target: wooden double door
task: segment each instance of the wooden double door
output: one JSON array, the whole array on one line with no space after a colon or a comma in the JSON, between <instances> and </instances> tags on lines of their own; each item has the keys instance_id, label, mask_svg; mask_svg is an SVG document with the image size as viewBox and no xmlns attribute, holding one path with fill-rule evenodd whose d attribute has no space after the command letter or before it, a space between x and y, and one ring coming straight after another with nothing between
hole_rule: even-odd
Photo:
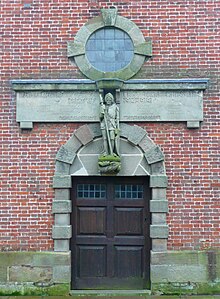
<instances>
[{"instance_id":1,"label":"wooden double door","mask_svg":"<svg viewBox=\"0 0 220 299\"><path fill-rule=\"evenodd\" d=\"M72 223L73 231L73 235L71 243L72 261L72 289L144 289L149 287L149 269L150 265L149 256L150 249L149 226L150 222L149 203L149 186L147 177L78 177L73 180L72 200L73 204Z\"/></svg>"}]
</instances>

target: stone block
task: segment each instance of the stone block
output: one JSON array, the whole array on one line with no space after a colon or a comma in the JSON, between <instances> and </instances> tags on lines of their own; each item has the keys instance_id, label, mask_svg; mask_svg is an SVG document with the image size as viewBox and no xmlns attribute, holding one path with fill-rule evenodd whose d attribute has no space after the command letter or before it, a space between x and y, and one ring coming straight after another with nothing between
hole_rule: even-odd
<instances>
[{"instance_id":1,"label":"stone block","mask_svg":"<svg viewBox=\"0 0 220 299\"><path fill-rule=\"evenodd\" d=\"M168 224L166 222L166 214L164 213L152 213L151 216L152 220L152 224L155 225L164 225Z\"/></svg>"},{"instance_id":2,"label":"stone block","mask_svg":"<svg viewBox=\"0 0 220 299\"><path fill-rule=\"evenodd\" d=\"M89 127L88 125L83 125L85 126L82 126L75 131L75 135L83 145L85 145L93 140L93 136L92 132Z\"/></svg>"},{"instance_id":3,"label":"stone block","mask_svg":"<svg viewBox=\"0 0 220 299\"><path fill-rule=\"evenodd\" d=\"M71 176L69 175L60 176L56 175L55 177L54 175L53 182L53 188L65 188L63 189L67 188L71 188L72 187L72 183Z\"/></svg>"},{"instance_id":4,"label":"stone block","mask_svg":"<svg viewBox=\"0 0 220 299\"><path fill-rule=\"evenodd\" d=\"M56 160L62 162L70 164L72 164L75 158L76 154L75 152L68 148L64 145L63 147L62 145L58 152L56 156Z\"/></svg>"},{"instance_id":5,"label":"stone block","mask_svg":"<svg viewBox=\"0 0 220 299\"><path fill-rule=\"evenodd\" d=\"M168 211L168 201L162 200L151 200L150 203L150 212L165 213L169 212Z\"/></svg>"},{"instance_id":6,"label":"stone block","mask_svg":"<svg viewBox=\"0 0 220 299\"><path fill-rule=\"evenodd\" d=\"M141 141L140 141L138 145L140 146L143 151L144 152L148 152L150 149L155 147L155 145L151 139L146 135L145 136Z\"/></svg>"},{"instance_id":7,"label":"stone block","mask_svg":"<svg viewBox=\"0 0 220 299\"><path fill-rule=\"evenodd\" d=\"M168 183L167 176L165 175L151 175L150 180L150 187L152 188L163 187L167 187Z\"/></svg>"},{"instance_id":8,"label":"stone block","mask_svg":"<svg viewBox=\"0 0 220 299\"><path fill-rule=\"evenodd\" d=\"M155 200L164 200L165 202L166 198L166 188L152 188L152 198L153 202Z\"/></svg>"},{"instance_id":9,"label":"stone block","mask_svg":"<svg viewBox=\"0 0 220 299\"><path fill-rule=\"evenodd\" d=\"M74 133L71 138L66 142L65 147L66 148L67 148L70 153L75 153L82 147L82 143L80 141L75 135Z\"/></svg>"},{"instance_id":10,"label":"stone block","mask_svg":"<svg viewBox=\"0 0 220 299\"><path fill-rule=\"evenodd\" d=\"M72 229L71 225L67 226L53 226L52 234L52 238L55 239L70 239L72 236Z\"/></svg>"},{"instance_id":11,"label":"stone block","mask_svg":"<svg viewBox=\"0 0 220 299\"><path fill-rule=\"evenodd\" d=\"M52 274L52 268L50 267L41 267L21 266L11 266L9 269L9 281L12 282L41 282L51 280L53 275Z\"/></svg>"},{"instance_id":12,"label":"stone block","mask_svg":"<svg viewBox=\"0 0 220 299\"><path fill-rule=\"evenodd\" d=\"M163 161L159 161L161 162L158 162L151 164L151 171L152 175L165 175L166 171L165 173L165 166Z\"/></svg>"},{"instance_id":13,"label":"stone block","mask_svg":"<svg viewBox=\"0 0 220 299\"><path fill-rule=\"evenodd\" d=\"M57 160L55 164L55 174L58 175L69 175L70 173L70 166L69 162L68 164L64 162L61 162Z\"/></svg>"},{"instance_id":14,"label":"stone block","mask_svg":"<svg viewBox=\"0 0 220 299\"><path fill-rule=\"evenodd\" d=\"M72 42L72 41L67 43L67 53L68 57L76 56L77 55L81 55L85 53L85 47L83 42Z\"/></svg>"},{"instance_id":15,"label":"stone block","mask_svg":"<svg viewBox=\"0 0 220 299\"><path fill-rule=\"evenodd\" d=\"M33 129L33 122L29 121L21 121L20 124L20 128L22 129L26 129L30 130Z\"/></svg>"},{"instance_id":16,"label":"stone block","mask_svg":"<svg viewBox=\"0 0 220 299\"><path fill-rule=\"evenodd\" d=\"M144 137L146 135L146 131L140 127L135 125L133 126L131 126L127 127L128 132L126 133L128 140L129 141L135 145L138 145Z\"/></svg>"},{"instance_id":17,"label":"stone block","mask_svg":"<svg viewBox=\"0 0 220 299\"><path fill-rule=\"evenodd\" d=\"M156 146L152 148L146 152L145 151L145 156L147 160L148 163L151 164L165 160L164 159L164 155L159 147L160 146Z\"/></svg>"},{"instance_id":18,"label":"stone block","mask_svg":"<svg viewBox=\"0 0 220 299\"><path fill-rule=\"evenodd\" d=\"M54 267L53 268L53 281L56 283L69 283L71 280L71 266L56 266Z\"/></svg>"},{"instance_id":19,"label":"stone block","mask_svg":"<svg viewBox=\"0 0 220 299\"><path fill-rule=\"evenodd\" d=\"M32 267L33 266L42 267L42 266L46 267L63 266L69 266L71 263L71 256L69 251L67 252L58 253L56 252L38 252L33 255Z\"/></svg>"},{"instance_id":20,"label":"stone block","mask_svg":"<svg viewBox=\"0 0 220 299\"><path fill-rule=\"evenodd\" d=\"M187 128L190 129L196 129L200 127L200 122L198 121L187 121Z\"/></svg>"},{"instance_id":21,"label":"stone block","mask_svg":"<svg viewBox=\"0 0 220 299\"><path fill-rule=\"evenodd\" d=\"M172 265L174 266L168 265L151 265L151 282L154 283L161 283L174 282L178 283L185 282L195 282L193 283L206 282L207 280L207 276L206 269L204 266L200 265L195 265L197 266L191 265Z\"/></svg>"},{"instance_id":22,"label":"stone block","mask_svg":"<svg viewBox=\"0 0 220 299\"><path fill-rule=\"evenodd\" d=\"M116 8L113 8L109 9L101 9L101 12L103 20L105 26L114 26L116 21L117 15L117 10Z\"/></svg>"},{"instance_id":23,"label":"stone block","mask_svg":"<svg viewBox=\"0 0 220 299\"><path fill-rule=\"evenodd\" d=\"M54 240L54 251L57 252L69 252L69 239L67 240L62 240L56 239L58 240Z\"/></svg>"},{"instance_id":24,"label":"stone block","mask_svg":"<svg viewBox=\"0 0 220 299\"><path fill-rule=\"evenodd\" d=\"M60 214L67 213L71 213L72 209L72 204L70 200L55 200L54 202L53 200L52 207L52 213L62 213Z\"/></svg>"},{"instance_id":25,"label":"stone block","mask_svg":"<svg viewBox=\"0 0 220 299\"><path fill-rule=\"evenodd\" d=\"M2 267L0 263L0 283L3 282L7 282L7 267Z\"/></svg>"},{"instance_id":26,"label":"stone block","mask_svg":"<svg viewBox=\"0 0 220 299\"><path fill-rule=\"evenodd\" d=\"M202 265L205 267L207 264L207 256L206 252L192 251L169 251L165 252L158 252L160 253L155 252L151 252L151 264L154 265L173 265L171 266L180 265Z\"/></svg>"},{"instance_id":27,"label":"stone block","mask_svg":"<svg viewBox=\"0 0 220 299\"><path fill-rule=\"evenodd\" d=\"M94 137L94 138L98 137L102 135L100 127L100 124L94 123L95 124L90 124L88 125L90 130L92 133Z\"/></svg>"},{"instance_id":28,"label":"stone block","mask_svg":"<svg viewBox=\"0 0 220 299\"><path fill-rule=\"evenodd\" d=\"M63 226L70 225L70 214L55 214L55 226Z\"/></svg>"},{"instance_id":29,"label":"stone block","mask_svg":"<svg viewBox=\"0 0 220 299\"><path fill-rule=\"evenodd\" d=\"M167 251L167 239L152 239L152 251L159 252L163 252Z\"/></svg>"},{"instance_id":30,"label":"stone block","mask_svg":"<svg viewBox=\"0 0 220 299\"><path fill-rule=\"evenodd\" d=\"M164 239L168 238L169 230L168 231L168 226L166 225L151 225L150 228L150 236L151 238L160 239Z\"/></svg>"},{"instance_id":31,"label":"stone block","mask_svg":"<svg viewBox=\"0 0 220 299\"><path fill-rule=\"evenodd\" d=\"M53 199L58 200L69 200L70 198L70 189L55 189L55 198Z\"/></svg>"}]
</instances>

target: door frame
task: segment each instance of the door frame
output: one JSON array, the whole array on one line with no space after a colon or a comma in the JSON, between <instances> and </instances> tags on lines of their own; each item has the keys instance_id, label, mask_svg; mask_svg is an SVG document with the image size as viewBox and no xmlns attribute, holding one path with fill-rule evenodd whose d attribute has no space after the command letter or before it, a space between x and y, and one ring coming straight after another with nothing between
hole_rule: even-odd
<instances>
[{"instance_id":1,"label":"door frame","mask_svg":"<svg viewBox=\"0 0 220 299\"><path fill-rule=\"evenodd\" d=\"M55 174L53 178L53 187L55 190L55 197L52 204L52 212L55 218L54 225L52 231L52 237L54 241L54 251L61 252L70 252L70 240L72 236L72 229L70 223L70 215L72 211L71 205L70 194L72 186L72 176L77 176L78 172L71 173L71 166L74 165L77 156L81 149L101 138L100 124L93 124L85 125L81 126L76 130L65 144L61 146L57 154L55 164ZM167 179L164 160L164 155L161 150L150 138L144 129L136 125L133 126L121 123L121 134L120 138L124 140L134 147L139 149L142 153L146 163L148 164L150 170L148 175L150 176L150 187L151 191L150 208L151 217L150 234L152 245L152 251L161 252L167 252L168 226L166 220L166 215L168 211L168 202L166 198ZM71 263L68 272L70 282L71 280ZM133 176L133 173L128 172L126 176ZM97 169L97 176L101 176Z\"/></svg>"}]
</instances>

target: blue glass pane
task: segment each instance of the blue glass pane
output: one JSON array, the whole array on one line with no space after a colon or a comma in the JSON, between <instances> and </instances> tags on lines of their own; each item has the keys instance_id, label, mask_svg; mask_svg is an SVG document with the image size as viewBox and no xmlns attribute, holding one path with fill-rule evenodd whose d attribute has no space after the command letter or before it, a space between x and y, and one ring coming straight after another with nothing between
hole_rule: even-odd
<instances>
[{"instance_id":1,"label":"blue glass pane","mask_svg":"<svg viewBox=\"0 0 220 299\"><path fill-rule=\"evenodd\" d=\"M131 39L128 34L121 30L116 28L104 28L98 30L90 36L86 44L86 56L92 66L98 70L108 72L113 72L121 69L127 66L131 61L133 57L134 53L134 48L133 43Z\"/></svg>"}]
</instances>

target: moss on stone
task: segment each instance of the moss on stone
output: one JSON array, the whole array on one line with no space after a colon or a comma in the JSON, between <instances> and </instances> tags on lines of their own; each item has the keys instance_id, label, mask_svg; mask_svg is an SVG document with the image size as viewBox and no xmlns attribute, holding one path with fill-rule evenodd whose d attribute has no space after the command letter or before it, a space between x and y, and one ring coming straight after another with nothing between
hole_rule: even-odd
<instances>
[{"instance_id":1,"label":"moss on stone","mask_svg":"<svg viewBox=\"0 0 220 299\"><path fill-rule=\"evenodd\" d=\"M53 285L49 287L36 287L32 285L28 285L22 284L24 285L14 285L6 286L8 285L0 286L0 295L3 296L65 296L69 295L70 289L70 285L68 284L59 284Z\"/></svg>"},{"instance_id":2,"label":"moss on stone","mask_svg":"<svg viewBox=\"0 0 220 299\"><path fill-rule=\"evenodd\" d=\"M111 155L102 155L104 156L100 156L98 160L101 162L107 161L116 162L120 162L120 160L121 160L119 156Z\"/></svg>"}]
</instances>

